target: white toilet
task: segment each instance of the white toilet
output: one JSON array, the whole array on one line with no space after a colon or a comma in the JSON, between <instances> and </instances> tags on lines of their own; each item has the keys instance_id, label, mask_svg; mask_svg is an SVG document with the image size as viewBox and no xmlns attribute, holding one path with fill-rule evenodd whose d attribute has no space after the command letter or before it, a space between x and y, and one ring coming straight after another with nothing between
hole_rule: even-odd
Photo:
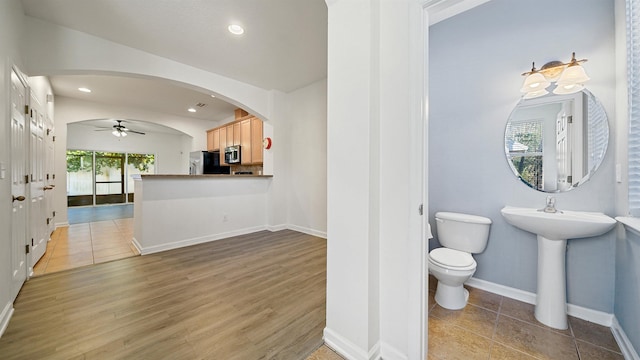
<instances>
[{"instance_id":1,"label":"white toilet","mask_svg":"<svg viewBox=\"0 0 640 360\"><path fill-rule=\"evenodd\" d=\"M477 264L470 253L482 253L486 247L491 223L491 219L479 216L448 212L437 212L435 215L438 240L443 247L434 249L429 254L429 272L438 279L435 300L441 306L447 309L455 310L465 308L469 295L463 285L475 272Z\"/></svg>"}]
</instances>

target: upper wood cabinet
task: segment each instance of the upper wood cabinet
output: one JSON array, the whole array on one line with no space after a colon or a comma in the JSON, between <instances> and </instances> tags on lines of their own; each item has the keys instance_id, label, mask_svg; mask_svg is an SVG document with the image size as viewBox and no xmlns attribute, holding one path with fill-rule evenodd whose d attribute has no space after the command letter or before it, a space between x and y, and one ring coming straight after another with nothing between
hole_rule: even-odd
<instances>
[{"instance_id":1,"label":"upper wood cabinet","mask_svg":"<svg viewBox=\"0 0 640 360\"><path fill-rule=\"evenodd\" d=\"M252 163L263 163L263 121L257 118L251 118L251 151Z\"/></svg>"},{"instance_id":2,"label":"upper wood cabinet","mask_svg":"<svg viewBox=\"0 0 640 360\"><path fill-rule=\"evenodd\" d=\"M240 122L235 122L233 125L233 144L231 145L240 145L241 143L241 126Z\"/></svg>"},{"instance_id":3,"label":"upper wood cabinet","mask_svg":"<svg viewBox=\"0 0 640 360\"><path fill-rule=\"evenodd\" d=\"M208 151L219 150L220 146L219 129L215 129L211 130L207 130L207 149Z\"/></svg>"},{"instance_id":4,"label":"upper wood cabinet","mask_svg":"<svg viewBox=\"0 0 640 360\"><path fill-rule=\"evenodd\" d=\"M252 153L251 148L252 144L251 137L252 136L251 129L251 119L247 119L240 122L241 130L241 139L240 143L241 149L241 164L252 164Z\"/></svg>"},{"instance_id":5,"label":"upper wood cabinet","mask_svg":"<svg viewBox=\"0 0 640 360\"><path fill-rule=\"evenodd\" d=\"M220 148L220 144L219 129L216 129L212 131L213 133L213 150L219 150Z\"/></svg>"},{"instance_id":6,"label":"upper wood cabinet","mask_svg":"<svg viewBox=\"0 0 640 360\"><path fill-rule=\"evenodd\" d=\"M233 124L231 124L226 126L226 140L225 147L232 146L233 146L234 133L234 129Z\"/></svg>"},{"instance_id":7,"label":"upper wood cabinet","mask_svg":"<svg viewBox=\"0 0 640 360\"><path fill-rule=\"evenodd\" d=\"M214 147L214 130L208 130L207 133L207 148L206 146L207 151L210 151L215 150Z\"/></svg>"},{"instance_id":8,"label":"upper wood cabinet","mask_svg":"<svg viewBox=\"0 0 640 360\"><path fill-rule=\"evenodd\" d=\"M263 161L263 123L259 118L253 117L254 118L247 119L240 122L241 130L241 164L261 164Z\"/></svg>"},{"instance_id":9,"label":"upper wood cabinet","mask_svg":"<svg viewBox=\"0 0 640 360\"><path fill-rule=\"evenodd\" d=\"M224 159L224 151L227 146L241 145L241 164L263 164L263 122L258 117L246 116L247 118L229 123L215 129L207 130L207 150L211 151L218 150L220 151L221 164L225 164Z\"/></svg>"},{"instance_id":10,"label":"upper wood cabinet","mask_svg":"<svg viewBox=\"0 0 640 360\"><path fill-rule=\"evenodd\" d=\"M221 162L219 163L223 164L224 162L224 147L226 146L227 132L227 128L225 127L221 127L223 128L219 128L219 132L220 140L219 139L220 145L220 156Z\"/></svg>"}]
</instances>

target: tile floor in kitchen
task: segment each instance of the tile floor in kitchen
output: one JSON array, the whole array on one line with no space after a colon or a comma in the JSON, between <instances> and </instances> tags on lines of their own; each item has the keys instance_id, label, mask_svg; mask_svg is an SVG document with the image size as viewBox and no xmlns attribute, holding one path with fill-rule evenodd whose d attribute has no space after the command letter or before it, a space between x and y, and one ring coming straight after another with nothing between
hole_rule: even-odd
<instances>
[{"instance_id":1,"label":"tile floor in kitchen","mask_svg":"<svg viewBox=\"0 0 640 360\"><path fill-rule=\"evenodd\" d=\"M133 236L133 218L116 219L75 224L57 228L52 234L45 253L34 267L34 275L40 275L118 259L139 255L131 240Z\"/></svg>"}]
</instances>

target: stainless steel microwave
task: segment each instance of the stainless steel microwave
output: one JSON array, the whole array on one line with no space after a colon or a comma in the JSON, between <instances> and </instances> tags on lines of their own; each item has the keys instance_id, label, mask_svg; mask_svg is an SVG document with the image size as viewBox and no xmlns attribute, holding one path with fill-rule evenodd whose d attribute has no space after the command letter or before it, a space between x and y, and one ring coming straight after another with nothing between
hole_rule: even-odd
<instances>
[{"instance_id":1,"label":"stainless steel microwave","mask_svg":"<svg viewBox=\"0 0 640 360\"><path fill-rule=\"evenodd\" d=\"M241 162L241 152L240 147L241 146L238 145L234 146L230 146L225 148L225 163L230 164L237 164Z\"/></svg>"}]
</instances>

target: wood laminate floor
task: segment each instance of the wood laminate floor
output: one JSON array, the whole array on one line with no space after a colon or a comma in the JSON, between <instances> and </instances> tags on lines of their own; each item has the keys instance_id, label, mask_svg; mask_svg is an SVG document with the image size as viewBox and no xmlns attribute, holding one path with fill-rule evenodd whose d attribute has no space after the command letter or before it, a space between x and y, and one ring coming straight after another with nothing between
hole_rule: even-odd
<instances>
[{"instance_id":1,"label":"wood laminate floor","mask_svg":"<svg viewBox=\"0 0 640 360\"><path fill-rule=\"evenodd\" d=\"M326 240L292 231L286 230L273 233L266 231L155 254L128 258L45 275L33 278L25 284L14 305L15 311L7 330L0 340L0 359L300 359L304 359L322 344L322 332L325 325L326 271Z\"/></svg>"}]
</instances>

